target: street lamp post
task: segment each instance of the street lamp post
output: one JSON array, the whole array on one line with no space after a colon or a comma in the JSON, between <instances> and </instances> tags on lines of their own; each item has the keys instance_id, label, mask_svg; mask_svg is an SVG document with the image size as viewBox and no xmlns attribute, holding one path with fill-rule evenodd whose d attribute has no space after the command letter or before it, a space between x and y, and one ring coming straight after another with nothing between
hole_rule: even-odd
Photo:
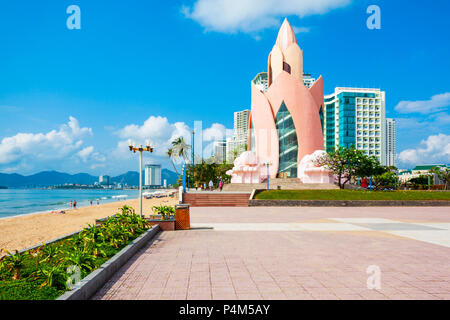
<instances>
[{"instance_id":1,"label":"street lamp post","mask_svg":"<svg viewBox=\"0 0 450 320\"><path fill-rule=\"evenodd\" d=\"M431 188L431 174L428 174L428 189L430 192Z\"/></svg>"},{"instance_id":2,"label":"street lamp post","mask_svg":"<svg viewBox=\"0 0 450 320\"><path fill-rule=\"evenodd\" d=\"M142 206L142 182L143 152L148 152L152 153L153 149L150 145L150 141L146 140L146 148L141 145L137 148L135 143L131 141L129 141L129 150L136 154L137 150L140 154L140 159L139 164L140 162L139 179L139 208L140 216L143 217Z\"/></svg>"},{"instance_id":3,"label":"street lamp post","mask_svg":"<svg viewBox=\"0 0 450 320\"><path fill-rule=\"evenodd\" d=\"M273 164L271 162L267 162L263 164L267 166L267 192L270 188L269 181L269 166Z\"/></svg>"},{"instance_id":4,"label":"street lamp post","mask_svg":"<svg viewBox=\"0 0 450 320\"><path fill-rule=\"evenodd\" d=\"M195 165L195 130L193 130L192 133L192 185L193 189L195 187L194 185L195 181L194 177Z\"/></svg>"},{"instance_id":5,"label":"street lamp post","mask_svg":"<svg viewBox=\"0 0 450 320\"><path fill-rule=\"evenodd\" d=\"M187 165L183 164L182 169L182 181L183 193L186 193L186 166Z\"/></svg>"}]
</instances>

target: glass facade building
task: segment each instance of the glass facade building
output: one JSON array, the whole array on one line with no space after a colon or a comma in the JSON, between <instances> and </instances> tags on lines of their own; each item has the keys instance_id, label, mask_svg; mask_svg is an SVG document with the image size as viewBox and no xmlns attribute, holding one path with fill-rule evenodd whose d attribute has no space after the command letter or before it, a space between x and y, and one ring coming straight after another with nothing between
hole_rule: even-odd
<instances>
[{"instance_id":1,"label":"glass facade building","mask_svg":"<svg viewBox=\"0 0 450 320\"><path fill-rule=\"evenodd\" d=\"M298 143L297 134L293 119L284 102L283 102L279 111L276 117L276 128L278 133L279 141L279 174L284 174L290 178L297 178L297 167L298 147Z\"/></svg>"},{"instance_id":2,"label":"glass facade building","mask_svg":"<svg viewBox=\"0 0 450 320\"><path fill-rule=\"evenodd\" d=\"M379 160L381 164L386 165L386 130L385 107L385 93L379 89L351 88L336 88L334 94L326 96L324 100L325 108L324 135L324 145L327 152L332 151L339 147L347 147L355 146L358 150L362 150L367 155L374 156Z\"/></svg>"}]
</instances>

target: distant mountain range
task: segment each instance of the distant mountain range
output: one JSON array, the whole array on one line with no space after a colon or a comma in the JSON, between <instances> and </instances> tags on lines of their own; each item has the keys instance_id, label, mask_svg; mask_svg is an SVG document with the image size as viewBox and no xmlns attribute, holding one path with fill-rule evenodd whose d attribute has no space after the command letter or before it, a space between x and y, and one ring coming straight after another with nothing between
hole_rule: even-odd
<instances>
[{"instance_id":1,"label":"distant mountain range","mask_svg":"<svg viewBox=\"0 0 450 320\"><path fill-rule=\"evenodd\" d=\"M85 173L73 174L75 175L53 171L45 171L30 176L26 176L14 173L10 174L0 173L0 186L11 188L25 188L48 187L65 184L81 184L92 185L99 180L99 176L93 176ZM135 186L139 185L139 172L131 171L115 177L111 177L110 182L112 183L116 182L122 184L126 184L130 186ZM176 183L178 179L178 175L174 172L163 168L161 174L163 182L166 178L168 185Z\"/></svg>"}]
</instances>

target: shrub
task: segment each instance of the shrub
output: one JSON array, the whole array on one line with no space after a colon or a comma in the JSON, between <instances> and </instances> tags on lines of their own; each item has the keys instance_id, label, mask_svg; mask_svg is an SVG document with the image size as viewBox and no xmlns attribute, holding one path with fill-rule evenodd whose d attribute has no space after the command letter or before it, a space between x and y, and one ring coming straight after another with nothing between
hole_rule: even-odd
<instances>
[{"instance_id":1,"label":"shrub","mask_svg":"<svg viewBox=\"0 0 450 320\"><path fill-rule=\"evenodd\" d=\"M152 208L155 213L160 215L162 216L162 220L168 220L174 217L175 215L175 211L174 207L168 206L153 206L153 208Z\"/></svg>"},{"instance_id":2,"label":"shrub","mask_svg":"<svg viewBox=\"0 0 450 320\"><path fill-rule=\"evenodd\" d=\"M0 261L0 300L42 300L55 299L67 290L69 275L67 270L75 266L79 269L81 279L97 268L130 242L148 229L149 225L146 220L135 214L134 209L125 205L115 216L109 218L100 226L89 225L84 230L69 238L48 245L44 245L34 250L23 253L16 252L12 254L8 252Z\"/></svg>"},{"instance_id":3,"label":"shrub","mask_svg":"<svg viewBox=\"0 0 450 320\"><path fill-rule=\"evenodd\" d=\"M15 280L19 280L21 275L21 268L22 270L24 264L24 260L27 254L28 253L20 253L17 249L14 254L13 254L6 250L4 250L7 255L7 256L3 257L1 261L1 269L4 269L8 271L14 271L13 279Z\"/></svg>"}]
</instances>

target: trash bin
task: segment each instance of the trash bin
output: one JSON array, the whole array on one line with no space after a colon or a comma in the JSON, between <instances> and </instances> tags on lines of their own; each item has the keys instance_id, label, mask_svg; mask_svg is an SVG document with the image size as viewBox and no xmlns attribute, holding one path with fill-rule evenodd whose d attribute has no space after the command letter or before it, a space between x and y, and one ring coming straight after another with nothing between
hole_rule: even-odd
<instances>
[{"instance_id":1,"label":"trash bin","mask_svg":"<svg viewBox=\"0 0 450 320\"><path fill-rule=\"evenodd\" d=\"M176 226L176 230L189 230L190 228L190 213L189 204L178 204L176 205L175 206L175 214Z\"/></svg>"}]
</instances>

